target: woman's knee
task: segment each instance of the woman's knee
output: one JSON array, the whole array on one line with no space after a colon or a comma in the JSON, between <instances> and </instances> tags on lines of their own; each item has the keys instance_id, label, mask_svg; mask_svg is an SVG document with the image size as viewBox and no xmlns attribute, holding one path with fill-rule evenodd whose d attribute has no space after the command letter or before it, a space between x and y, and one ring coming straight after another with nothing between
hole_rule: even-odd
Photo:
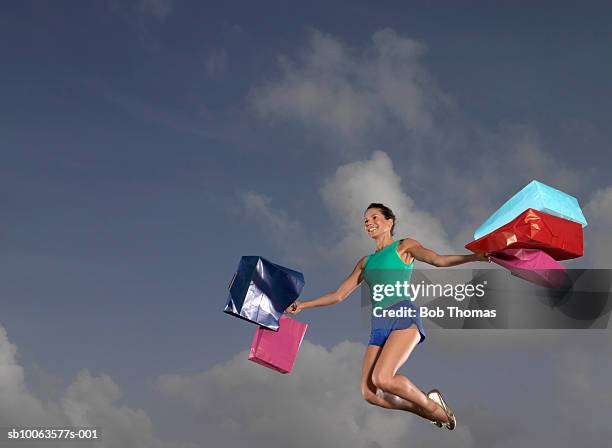
<instances>
[{"instance_id":1,"label":"woman's knee","mask_svg":"<svg viewBox=\"0 0 612 448\"><path fill-rule=\"evenodd\" d=\"M365 384L361 384L361 392L362 398L366 401L370 403L375 404L377 397L375 391L372 390L369 386Z\"/></svg>"},{"instance_id":2,"label":"woman's knee","mask_svg":"<svg viewBox=\"0 0 612 448\"><path fill-rule=\"evenodd\" d=\"M379 397L374 393L370 391L364 391L366 392L362 392L362 398L367 402L371 404L375 405L379 404Z\"/></svg>"},{"instance_id":3,"label":"woman's knee","mask_svg":"<svg viewBox=\"0 0 612 448\"><path fill-rule=\"evenodd\" d=\"M372 375L372 381L375 387L384 391L389 392L393 389L394 381L393 375L384 372L380 372L374 371Z\"/></svg>"}]
</instances>

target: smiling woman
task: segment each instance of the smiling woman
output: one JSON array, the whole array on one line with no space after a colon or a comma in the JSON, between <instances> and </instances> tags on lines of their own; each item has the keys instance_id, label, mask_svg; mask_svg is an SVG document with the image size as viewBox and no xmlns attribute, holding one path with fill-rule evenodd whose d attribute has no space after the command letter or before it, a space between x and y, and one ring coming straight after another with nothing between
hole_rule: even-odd
<instances>
[{"instance_id":1,"label":"smiling woman","mask_svg":"<svg viewBox=\"0 0 612 448\"><path fill-rule=\"evenodd\" d=\"M440 391L436 388L426 394L418 388L406 377L396 372L405 363L415 347L426 339L420 315L411 298L392 293L373 303L374 309L385 312L372 314L372 325L370 339L364 358L361 377L361 387L363 398L371 404L390 409L406 410L429 420L439 427L445 426L452 431L456 426L456 417L444 400ZM371 203L364 213L364 230L376 242L376 251L360 259L352 272L337 290L310 301L295 301L285 312L295 314L306 308L325 306L341 302L365 280L371 290L376 286L410 282L415 259L438 267L451 266L473 261L489 261L489 254L451 255L440 255L429 249L424 248L418 241L408 238L392 241L397 217L390 208L380 203Z\"/></svg>"},{"instance_id":2,"label":"smiling woman","mask_svg":"<svg viewBox=\"0 0 612 448\"><path fill-rule=\"evenodd\" d=\"M385 228L385 222L392 220L392 225L388 230L393 237L396 219L396 218L392 210L388 207L379 203L373 203L368 206L364 219L364 223L367 233L371 236L373 236L383 229ZM371 213L367 211L371 209Z\"/></svg>"}]
</instances>

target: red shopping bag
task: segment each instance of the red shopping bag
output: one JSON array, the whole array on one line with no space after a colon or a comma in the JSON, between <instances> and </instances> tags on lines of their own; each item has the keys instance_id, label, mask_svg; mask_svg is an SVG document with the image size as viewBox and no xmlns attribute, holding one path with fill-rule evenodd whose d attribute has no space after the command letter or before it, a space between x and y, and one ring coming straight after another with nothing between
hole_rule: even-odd
<instances>
[{"instance_id":1,"label":"red shopping bag","mask_svg":"<svg viewBox=\"0 0 612 448\"><path fill-rule=\"evenodd\" d=\"M296 356L305 334L308 325L304 323L288 317L281 315L279 323L279 327L278 331L271 330L262 326L257 328L250 350L248 359L252 361L282 373L290 373L292 369Z\"/></svg>"},{"instance_id":2,"label":"red shopping bag","mask_svg":"<svg viewBox=\"0 0 612 448\"><path fill-rule=\"evenodd\" d=\"M583 246L583 234L582 225L573 221L529 208L510 222L482 237L465 245L466 248L476 253L501 251L507 249L540 249L556 260L563 260L581 257L584 253Z\"/></svg>"}]
</instances>

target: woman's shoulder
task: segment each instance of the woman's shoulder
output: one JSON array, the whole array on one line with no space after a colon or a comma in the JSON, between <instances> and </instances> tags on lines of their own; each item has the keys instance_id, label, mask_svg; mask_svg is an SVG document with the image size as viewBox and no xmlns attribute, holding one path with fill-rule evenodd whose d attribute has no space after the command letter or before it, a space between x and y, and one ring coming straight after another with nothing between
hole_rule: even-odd
<instances>
[{"instance_id":1,"label":"woman's shoulder","mask_svg":"<svg viewBox=\"0 0 612 448\"><path fill-rule=\"evenodd\" d=\"M363 269L365 266L370 255L363 255L357 262L356 267Z\"/></svg>"},{"instance_id":2,"label":"woman's shoulder","mask_svg":"<svg viewBox=\"0 0 612 448\"><path fill-rule=\"evenodd\" d=\"M397 244L399 247L406 248L406 249L412 247L420 245L420 244L417 240L410 238L402 238L404 239L399 239Z\"/></svg>"}]
</instances>

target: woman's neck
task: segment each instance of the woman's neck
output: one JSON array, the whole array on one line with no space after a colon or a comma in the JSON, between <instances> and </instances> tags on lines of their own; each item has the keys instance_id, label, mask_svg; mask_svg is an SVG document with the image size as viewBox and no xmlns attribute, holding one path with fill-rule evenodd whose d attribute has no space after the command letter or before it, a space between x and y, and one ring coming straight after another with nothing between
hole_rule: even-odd
<instances>
[{"instance_id":1,"label":"woman's neck","mask_svg":"<svg viewBox=\"0 0 612 448\"><path fill-rule=\"evenodd\" d=\"M386 235L379 237L376 241L377 251L384 249L384 248L393 243L393 239L390 235Z\"/></svg>"}]
</instances>

